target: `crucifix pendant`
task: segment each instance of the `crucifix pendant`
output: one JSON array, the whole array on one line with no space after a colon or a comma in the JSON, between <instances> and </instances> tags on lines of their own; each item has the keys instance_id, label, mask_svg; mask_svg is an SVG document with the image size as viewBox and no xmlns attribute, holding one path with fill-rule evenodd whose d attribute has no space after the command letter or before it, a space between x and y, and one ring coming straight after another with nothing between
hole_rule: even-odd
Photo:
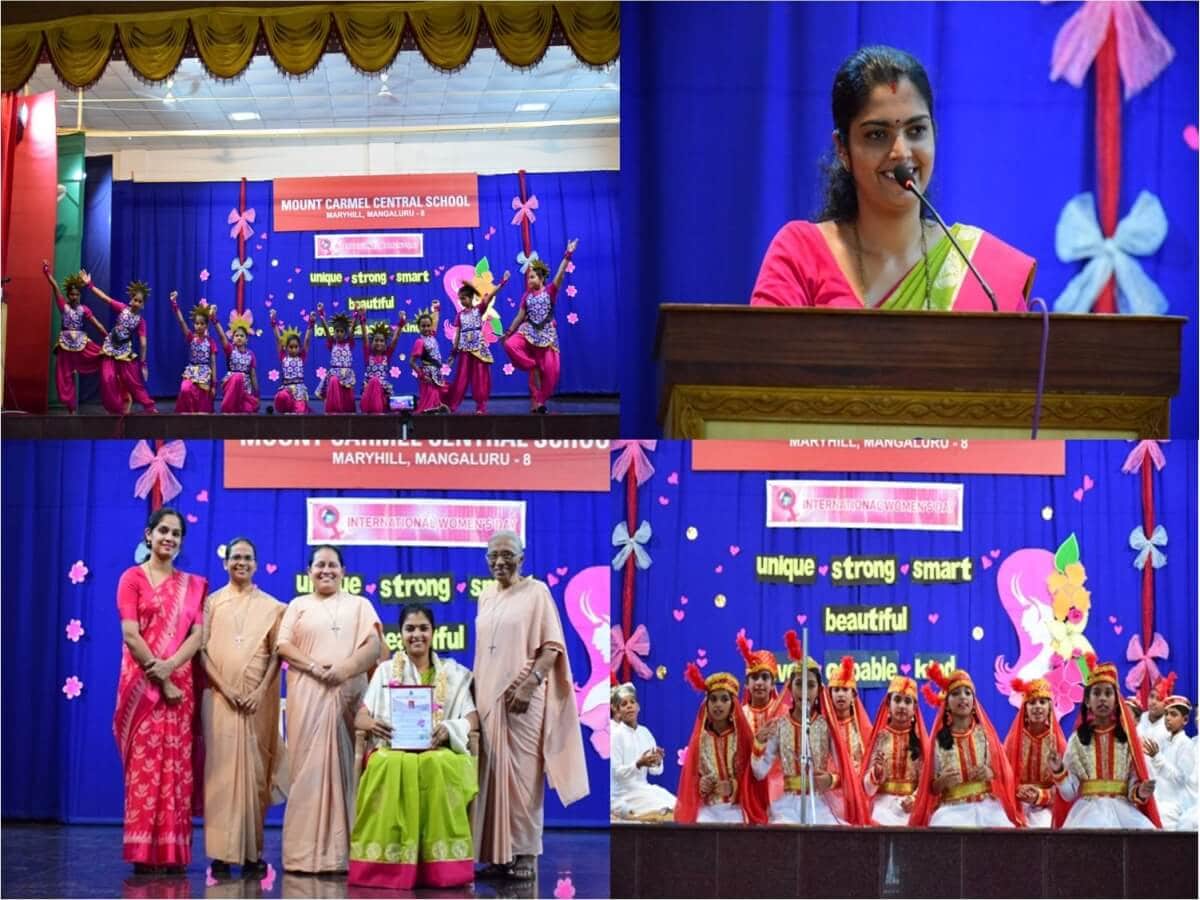
<instances>
[{"instance_id":1,"label":"crucifix pendant","mask_svg":"<svg viewBox=\"0 0 1200 900\"><path fill-rule=\"evenodd\" d=\"M331 624L331 629L336 635L341 629L341 627L336 621Z\"/></svg>"},{"instance_id":2,"label":"crucifix pendant","mask_svg":"<svg viewBox=\"0 0 1200 900\"><path fill-rule=\"evenodd\" d=\"M234 636L234 644L240 647L243 643L244 639L243 635L239 633Z\"/></svg>"}]
</instances>

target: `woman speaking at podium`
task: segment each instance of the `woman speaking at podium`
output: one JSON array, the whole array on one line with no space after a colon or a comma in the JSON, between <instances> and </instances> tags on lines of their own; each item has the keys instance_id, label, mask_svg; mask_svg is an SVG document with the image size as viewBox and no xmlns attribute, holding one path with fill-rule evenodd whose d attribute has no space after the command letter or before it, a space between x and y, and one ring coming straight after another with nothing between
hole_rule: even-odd
<instances>
[{"instance_id":1,"label":"woman speaking at podium","mask_svg":"<svg viewBox=\"0 0 1200 900\"><path fill-rule=\"evenodd\" d=\"M911 169L913 185L923 193L932 179L936 147L932 92L924 67L908 53L885 45L861 48L843 63L834 79L832 95L834 157L827 169L824 207L816 223L800 220L786 223L774 237L763 259L751 300L753 305L834 307L920 310L991 311L993 304L935 221L923 217L921 200L896 179L894 171L899 164ZM1037 262L977 227L955 224L950 227L958 243L993 289L1000 311L1024 310Z\"/></svg>"}]
</instances>

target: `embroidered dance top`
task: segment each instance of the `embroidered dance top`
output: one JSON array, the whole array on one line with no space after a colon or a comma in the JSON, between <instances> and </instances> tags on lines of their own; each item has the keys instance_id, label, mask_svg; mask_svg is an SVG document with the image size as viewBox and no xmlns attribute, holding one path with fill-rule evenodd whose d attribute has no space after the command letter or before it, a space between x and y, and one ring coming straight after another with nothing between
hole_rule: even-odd
<instances>
[{"instance_id":1,"label":"embroidered dance top","mask_svg":"<svg viewBox=\"0 0 1200 900\"><path fill-rule=\"evenodd\" d=\"M769 721L769 717L775 705L769 702L768 704L760 708L756 708L749 704L743 704L742 708L747 720L750 724L753 732L757 734L760 729Z\"/></svg>"},{"instance_id":2,"label":"embroidered dance top","mask_svg":"<svg viewBox=\"0 0 1200 900\"><path fill-rule=\"evenodd\" d=\"M343 387L351 388L355 387L355 375L352 367L353 363L352 345L348 342L340 343L335 342L331 350L330 361L324 381L331 377L336 376Z\"/></svg>"},{"instance_id":3,"label":"embroidered dance top","mask_svg":"<svg viewBox=\"0 0 1200 900\"><path fill-rule=\"evenodd\" d=\"M418 366L420 378L438 385L444 385L444 377L441 370L444 363L436 336L417 338L412 347L411 358Z\"/></svg>"},{"instance_id":4,"label":"embroidered dance top","mask_svg":"<svg viewBox=\"0 0 1200 900\"><path fill-rule=\"evenodd\" d=\"M303 354L295 356L287 355L285 351L281 356L281 364L283 383L283 388L287 390L298 400L303 400L307 401L308 395L306 386L304 382L305 375L304 370L305 358Z\"/></svg>"},{"instance_id":5,"label":"embroidered dance top","mask_svg":"<svg viewBox=\"0 0 1200 900\"><path fill-rule=\"evenodd\" d=\"M835 718L836 726L840 729L844 743L849 750L855 770L860 770L865 750L863 739L859 729L858 718L852 709L851 714L845 718Z\"/></svg>"},{"instance_id":6,"label":"embroidered dance top","mask_svg":"<svg viewBox=\"0 0 1200 900\"><path fill-rule=\"evenodd\" d=\"M884 760L884 781L877 785L878 793L905 796L913 794L917 788L922 762L920 757L913 759L911 755L910 736L912 726L902 731L886 724L881 727L879 735L875 740L875 750L882 753ZM874 784L874 771L872 766L867 768L867 778Z\"/></svg>"},{"instance_id":7,"label":"embroidered dance top","mask_svg":"<svg viewBox=\"0 0 1200 900\"><path fill-rule=\"evenodd\" d=\"M1103 796L1124 797L1141 807L1145 804L1135 796L1134 791L1137 779L1128 741L1123 743L1116 740L1115 726L1104 728L1093 728L1092 739L1088 745L1084 745L1079 739L1078 733L1073 734L1068 743L1065 760L1065 768L1080 781L1080 796ZM1139 737L1133 735L1128 740L1135 740Z\"/></svg>"},{"instance_id":8,"label":"embroidered dance top","mask_svg":"<svg viewBox=\"0 0 1200 900\"><path fill-rule=\"evenodd\" d=\"M492 363L493 358L483 336L483 330L484 324L482 307L478 306L460 310L457 323L459 331L458 350L469 352L483 362Z\"/></svg>"},{"instance_id":9,"label":"embroidered dance top","mask_svg":"<svg viewBox=\"0 0 1200 900\"><path fill-rule=\"evenodd\" d=\"M1029 785L1038 789L1038 799L1035 805L1039 807L1050 807L1054 797L1054 785L1049 758L1055 749L1055 736L1052 728L1047 728L1041 735L1034 735L1027 728L1022 728L1020 742L1019 770L1015 773L1015 780L1018 785Z\"/></svg>"},{"instance_id":10,"label":"embroidered dance top","mask_svg":"<svg viewBox=\"0 0 1200 900\"><path fill-rule=\"evenodd\" d=\"M554 319L554 310L557 293L557 288L552 282L537 293L526 293L522 299L522 305L525 311L525 318L518 330L534 347L559 349L557 334Z\"/></svg>"},{"instance_id":11,"label":"embroidered dance top","mask_svg":"<svg viewBox=\"0 0 1200 900\"><path fill-rule=\"evenodd\" d=\"M146 325L140 314L134 312L125 304L115 300L113 304L118 310L117 319L105 339L102 350L105 355L121 361L136 359L137 354L133 347L132 339L135 332L140 336L146 336Z\"/></svg>"},{"instance_id":12,"label":"embroidered dance top","mask_svg":"<svg viewBox=\"0 0 1200 900\"><path fill-rule=\"evenodd\" d=\"M255 363L254 353L248 349L240 349L232 344L227 353L228 374L240 373L248 376Z\"/></svg>"},{"instance_id":13,"label":"embroidered dance top","mask_svg":"<svg viewBox=\"0 0 1200 900\"><path fill-rule=\"evenodd\" d=\"M702 729L699 741L699 751L700 757L698 771L700 777L710 776L720 781L732 781L733 792L729 795L719 796L715 793L703 796L704 804L737 803L739 765L746 764L737 758L737 729L731 724L724 733L714 734L707 726Z\"/></svg>"},{"instance_id":14,"label":"embroidered dance top","mask_svg":"<svg viewBox=\"0 0 1200 900\"><path fill-rule=\"evenodd\" d=\"M775 736L768 740L768 745L777 739L779 760L784 777L785 792L798 793L806 790L807 786L803 778L801 725L789 715L779 719ZM823 716L817 715L811 719L809 725L809 744L814 774L828 771L833 777L832 789L837 787L840 777L830 769L831 744L828 725ZM756 754L760 745L756 745Z\"/></svg>"},{"instance_id":15,"label":"embroidered dance top","mask_svg":"<svg viewBox=\"0 0 1200 900\"><path fill-rule=\"evenodd\" d=\"M364 374L364 382L369 382L372 377L378 379L385 394L391 395L393 387L389 380L390 358L385 354L370 354L367 358Z\"/></svg>"},{"instance_id":16,"label":"embroidered dance top","mask_svg":"<svg viewBox=\"0 0 1200 900\"><path fill-rule=\"evenodd\" d=\"M980 765L990 764L986 734L982 728L973 723L966 731L961 733L952 731L953 742L949 749L943 749L936 739L930 740L930 747L934 755L934 779L956 768L962 782L949 788L940 797L939 804L947 804L979 801L991 796L990 782L971 780L969 772Z\"/></svg>"},{"instance_id":17,"label":"embroidered dance top","mask_svg":"<svg viewBox=\"0 0 1200 900\"><path fill-rule=\"evenodd\" d=\"M61 297L56 297L61 315L61 325L57 345L59 349L74 352L83 351L89 342L89 338L83 330L85 319L95 319L92 311L87 307L80 304L74 307L65 302Z\"/></svg>"},{"instance_id":18,"label":"embroidered dance top","mask_svg":"<svg viewBox=\"0 0 1200 900\"><path fill-rule=\"evenodd\" d=\"M215 344L211 338L206 336L202 337L193 334L189 341L189 361L183 372L183 378L192 381L197 387L206 388L210 385L212 378L211 353L215 352Z\"/></svg>"}]
</instances>

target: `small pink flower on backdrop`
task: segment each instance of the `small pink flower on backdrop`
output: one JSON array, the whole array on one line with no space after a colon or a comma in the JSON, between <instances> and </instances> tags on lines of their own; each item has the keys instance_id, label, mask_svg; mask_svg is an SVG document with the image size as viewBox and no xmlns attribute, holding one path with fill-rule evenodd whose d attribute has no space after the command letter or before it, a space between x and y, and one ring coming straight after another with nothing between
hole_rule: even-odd
<instances>
[{"instance_id":1,"label":"small pink flower on backdrop","mask_svg":"<svg viewBox=\"0 0 1200 900\"><path fill-rule=\"evenodd\" d=\"M89 570L83 561L79 560L74 563L69 571L68 576L69 580L74 584L79 584L83 582L89 573Z\"/></svg>"},{"instance_id":2,"label":"small pink flower on backdrop","mask_svg":"<svg viewBox=\"0 0 1200 900\"><path fill-rule=\"evenodd\" d=\"M85 634L85 630L82 626L80 619L70 619L65 629L67 638L73 642L78 642L81 637Z\"/></svg>"}]
</instances>

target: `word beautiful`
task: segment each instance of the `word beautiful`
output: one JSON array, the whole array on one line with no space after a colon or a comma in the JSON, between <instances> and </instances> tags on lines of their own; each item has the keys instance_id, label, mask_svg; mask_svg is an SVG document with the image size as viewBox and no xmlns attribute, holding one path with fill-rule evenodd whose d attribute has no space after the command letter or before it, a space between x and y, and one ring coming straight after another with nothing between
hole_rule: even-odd
<instances>
[{"instance_id":1,"label":"word beautiful","mask_svg":"<svg viewBox=\"0 0 1200 900\"><path fill-rule=\"evenodd\" d=\"M402 284L429 284L431 280L431 273L428 269L418 271L359 271L348 274L336 271L313 271L309 273L309 285L332 287L347 284L354 286L384 286L391 282Z\"/></svg>"},{"instance_id":2,"label":"word beautiful","mask_svg":"<svg viewBox=\"0 0 1200 900\"><path fill-rule=\"evenodd\" d=\"M907 605L862 606L852 605L843 606L825 606L823 614L823 623L825 634L847 634L858 633L869 634L900 633L907 632L910 628L909 609Z\"/></svg>"},{"instance_id":3,"label":"word beautiful","mask_svg":"<svg viewBox=\"0 0 1200 900\"><path fill-rule=\"evenodd\" d=\"M445 653L450 651L465 652L467 640L467 628L465 623L450 623L437 626L434 630L431 643L433 651L439 653ZM389 652L394 652L402 647L402 629L398 626L384 626L384 642Z\"/></svg>"},{"instance_id":4,"label":"word beautiful","mask_svg":"<svg viewBox=\"0 0 1200 900\"><path fill-rule=\"evenodd\" d=\"M970 557L954 558L914 558L905 566L899 565L895 556L855 556L849 555L831 560L827 566L821 566L816 556L756 555L756 576L762 582L801 585L815 584L818 576L828 573L831 583L837 586L895 585L899 574L908 574L913 582L921 584L966 583L973 580L973 561Z\"/></svg>"},{"instance_id":5,"label":"word beautiful","mask_svg":"<svg viewBox=\"0 0 1200 900\"><path fill-rule=\"evenodd\" d=\"M457 586L452 573L407 573L384 574L369 582L364 575L347 573L343 578L341 588L348 593L362 595L365 591L372 594L385 604L424 603L449 603L453 598ZM469 599L477 601L493 579L484 577L469 577L461 583L463 592ZM294 584L297 595L312 592L312 584L308 573L296 574Z\"/></svg>"}]
</instances>

